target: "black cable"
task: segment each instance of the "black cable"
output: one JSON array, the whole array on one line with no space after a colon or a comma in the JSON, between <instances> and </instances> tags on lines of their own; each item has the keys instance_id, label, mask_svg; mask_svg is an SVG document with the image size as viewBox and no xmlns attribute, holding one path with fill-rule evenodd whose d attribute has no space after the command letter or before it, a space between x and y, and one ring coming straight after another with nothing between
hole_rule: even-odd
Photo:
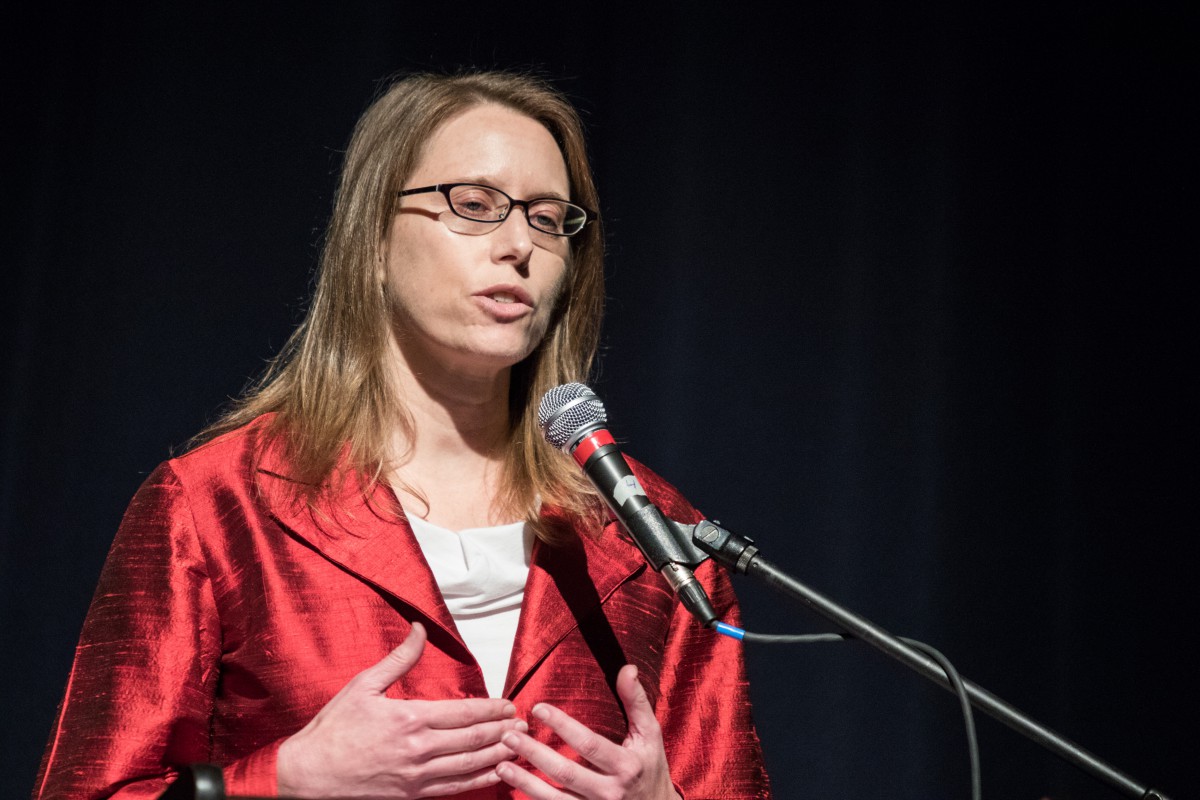
<instances>
[{"instance_id":1,"label":"black cable","mask_svg":"<svg viewBox=\"0 0 1200 800\"><path fill-rule=\"evenodd\" d=\"M741 637L743 641L768 644L787 643L813 643L829 641L844 641L847 637L841 634L832 633L799 635L788 635L762 634L746 632Z\"/></svg>"},{"instance_id":2,"label":"black cable","mask_svg":"<svg viewBox=\"0 0 1200 800\"><path fill-rule=\"evenodd\" d=\"M972 706L964 684L957 670L945 655L933 647L922 642L904 637L896 637L907 644L925 653L941 667L959 700L965 727L971 770L971 796L973 800L981 800L981 769ZM765 644L813 643L850 640L854 637L836 633L791 635L753 633L719 622L713 626L717 632L743 641Z\"/></svg>"},{"instance_id":3,"label":"black cable","mask_svg":"<svg viewBox=\"0 0 1200 800\"><path fill-rule=\"evenodd\" d=\"M948 658L935 648L922 642L904 637L898 637L902 641L930 656L941 666L959 699L965 724L971 770L972 796L973 800L981 800L981 777L980 762L972 707L964 684L959 674Z\"/></svg>"}]
</instances>

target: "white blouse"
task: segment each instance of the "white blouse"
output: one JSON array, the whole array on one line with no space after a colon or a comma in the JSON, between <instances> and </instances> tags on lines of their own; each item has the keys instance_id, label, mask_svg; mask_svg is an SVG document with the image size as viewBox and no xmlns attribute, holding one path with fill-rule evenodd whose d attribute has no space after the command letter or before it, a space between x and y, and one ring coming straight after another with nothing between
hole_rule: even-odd
<instances>
[{"instance_id":1,"label":"white blouse","mask_svg":"<svg viewBox=\"0 0 1200 800\"><path fill-rule=\"evenodd\" d=\"M489 695L501 697L514 642L529 567L533 538L524 522L452 532L409 513L408 519L461 636L481 667Z\"/></svg>"}]
</instances>

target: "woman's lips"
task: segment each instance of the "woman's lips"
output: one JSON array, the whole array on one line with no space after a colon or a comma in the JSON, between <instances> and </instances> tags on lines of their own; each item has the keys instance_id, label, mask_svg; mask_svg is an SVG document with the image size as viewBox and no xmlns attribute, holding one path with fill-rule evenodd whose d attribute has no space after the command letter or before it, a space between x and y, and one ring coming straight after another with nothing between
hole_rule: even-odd
<instances>
[{"instance_id":1,"label":"woman's lips","mask_svg":"<svg viewBox=\"0 0 1200 800\"><path fill-rule=\"evenodd\" d=\"M490 287L474 294L473 298L480 307L496 319L503 321L515 320L523 317L532 312L534 305L529 293L519 287L506 285Z\"/></svg>"}]
</instances>

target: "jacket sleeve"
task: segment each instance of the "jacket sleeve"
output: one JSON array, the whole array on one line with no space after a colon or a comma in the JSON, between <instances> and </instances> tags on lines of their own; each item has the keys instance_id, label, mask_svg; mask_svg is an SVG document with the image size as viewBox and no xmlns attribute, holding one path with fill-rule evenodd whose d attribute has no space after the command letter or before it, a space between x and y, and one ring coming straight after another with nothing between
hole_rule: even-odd
<instances>
[{"instance_id":1,"label":"jacket sleeve","mask_svg":"<svg viewBox=\"0 0 1200 800\"><path fill-rule=\"evenodd\" d=\"M221 627L204 554L184 487L169 462L153 472L131 502L110 551L82 631L64 697L43 757L33 796L37 800L157 797L177 776L175 766L210 761L210 724L220 671ZM275 795L275 743L223 767L229 794Z\"/></svg>"},{"instance_id":2,"label":"jacket sleeve","mask_svg":"<svg viewBox=\"0 0 1200 800\"><path fill-rule=\"evenodd\" d=\"M676 604L665 649L656 714L662 727L668 764L675 785L686 800L769 800L770 790L758 737L752 721L748 682L740 642L700 627L683 607ZM705 587L720 620L740 626L740 614L728 573L709 559L696 570L696 576Z\"/></svg>"}]
</instances>

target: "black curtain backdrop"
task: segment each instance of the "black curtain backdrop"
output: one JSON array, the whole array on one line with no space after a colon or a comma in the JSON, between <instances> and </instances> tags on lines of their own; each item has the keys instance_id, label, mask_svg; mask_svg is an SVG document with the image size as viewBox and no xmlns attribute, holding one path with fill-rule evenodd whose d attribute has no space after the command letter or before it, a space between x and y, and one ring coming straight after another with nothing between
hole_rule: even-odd
<instances>
[{"instance_id":1,"label":"black curtain backdrop","mask_svg":"<svg viewBox=\"0 0 1200 800\"><path fill-rule=\"evenodd\" d=\"M4 694L0 795L27 796L99 570L125 504L149 471L221 409L278 349L303 312L343 146L382 78L403 70L538 66L579 103L589 128L609 239L609 305L597 387L628 450L672 481L705 512L758 541L768 558L889 630L939 646L967 676L1141 780L1178 796L1194 795L1196 566L1195 367L1197 20L1192 5L1050 2L1026 7L859 5L777 11L754 4L644 4L637 12L522 4L486 5L355 3L68 5L5 14L3 424L0 446L0 632ZM778 798L966 797L969 762L954 698L860 644L747 648L759 725ZM1106 798L1119 796L982 715L978 721L986 797ZM813 614L739 579L748 628L774 632L826 630Z\"/></svg>"}]
</instances>

